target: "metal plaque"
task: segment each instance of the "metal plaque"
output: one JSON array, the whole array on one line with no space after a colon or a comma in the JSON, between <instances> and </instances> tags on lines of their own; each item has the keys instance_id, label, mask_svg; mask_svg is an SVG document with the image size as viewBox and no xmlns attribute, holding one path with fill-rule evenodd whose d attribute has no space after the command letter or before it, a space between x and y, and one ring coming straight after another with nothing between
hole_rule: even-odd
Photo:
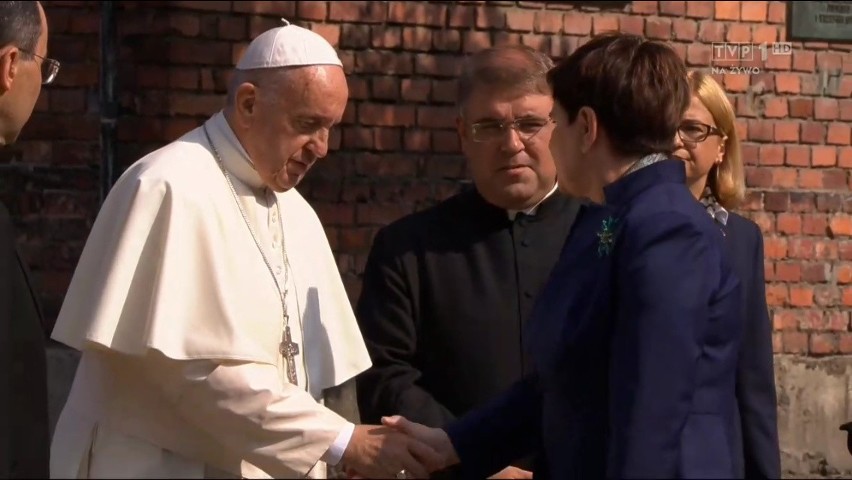
<instances>
[{"instance_id":1,"label":"metal plaque","mask_svg":"<svg viewBox=\"0 0 852 480\"><path fill-rule=\"evenodd\" d=\"M786 29L788 41L816 41L838 43L852 43L852 1L788 1L787 6L787 25Z\"/></svg>"}]
</instances>

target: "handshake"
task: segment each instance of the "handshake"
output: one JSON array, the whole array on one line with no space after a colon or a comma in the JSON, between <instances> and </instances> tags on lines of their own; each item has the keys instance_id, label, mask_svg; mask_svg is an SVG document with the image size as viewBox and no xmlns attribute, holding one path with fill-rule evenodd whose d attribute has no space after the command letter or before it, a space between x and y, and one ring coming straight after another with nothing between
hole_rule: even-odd
<instances>
[{"instance_id":1,"label":"handshake","mask_svg":"<svg viewBox=\"0 0 852 480\"><path fill-rule=\"evenodd\" d=\"M420 478L428 478L431 474L459 463L459 459L452 443L444 430L437 428L431 428L408 420L399 416L382 418L382 426L356 425L349 444L342 458L343 467L350 478L395 478L399 479ZM492 478L532 478L532 473L512 467L508 467Z\"/></svg>"}]
</instances>

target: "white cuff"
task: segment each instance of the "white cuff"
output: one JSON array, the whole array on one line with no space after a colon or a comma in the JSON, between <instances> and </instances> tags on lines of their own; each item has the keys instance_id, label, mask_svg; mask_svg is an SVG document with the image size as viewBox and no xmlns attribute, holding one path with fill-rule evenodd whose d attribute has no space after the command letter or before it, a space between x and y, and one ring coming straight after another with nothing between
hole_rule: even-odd
<instances>
[{"instance_id":1,"label":"white cuff","mask_svg":"<svg viewBox=\"0 0 852 480\"><path fill-rule=\"evenodd\" d=\"M340 462L353 434L355 426L353 423L347 423L347 425L342 429L333 443L322 457L322 461L331 466L335 466Z\"/></svg>"}]
</instances>

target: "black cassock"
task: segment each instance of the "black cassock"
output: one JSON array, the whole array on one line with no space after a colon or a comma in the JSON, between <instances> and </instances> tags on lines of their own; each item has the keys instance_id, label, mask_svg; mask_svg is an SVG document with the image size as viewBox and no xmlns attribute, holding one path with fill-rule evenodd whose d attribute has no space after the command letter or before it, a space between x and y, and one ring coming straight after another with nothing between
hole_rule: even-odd
<instances>
[{"instance_id":1,"label":"black cassock","mask_svg":"<svg viewBox=\"0 0 852 480\"><path fill-rule=\"evenodd\" d=\"M34 296L26 269L16 247L14 231L8 210L0 203L0 478L47 478L49 474L49 433L47 399L45 337L41 314Z\"/></svg>"},{"instance_id":2,"label":"black cassock","mask_svg":"<svg viewBox=\"0 0 852 480\"><path fill-rule=\"evenodd\" d=\"M506 211L486 202L473 188L437 205L394 222L377 233L364 274L362 293L357 306L357 317L373 362L373 368L358 377L357 385L360 413L363 423L380 423L381 416L400 414L413 421L437 428L500 394L530 370L529 355L523 351L522 327L530 314L535 299L556 262L580 204L556 192L543 202L532 216L521 214L511 221ZM531 464L523 461L517 465L530 469Z\"/></svg>"}]
</instances>

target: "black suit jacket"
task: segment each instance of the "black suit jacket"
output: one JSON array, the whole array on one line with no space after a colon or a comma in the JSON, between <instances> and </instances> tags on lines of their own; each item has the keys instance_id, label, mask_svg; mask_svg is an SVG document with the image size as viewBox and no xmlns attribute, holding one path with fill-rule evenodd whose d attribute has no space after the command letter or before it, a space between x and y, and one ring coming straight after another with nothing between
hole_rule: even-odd
<instances>
[{"instance_id":1,"label":"black suit jacket","mask_svg":"<svg viewBox=\"0 0 852 480\"><path fill-rule=\"evenodd\" d=\"M739 467L745 478L781 478L780 454L777 427L777 399L775 385L772 338L772 325L767 308L765 289L763 237L756 223L731 212L724 231L734 267L741 280L745 324L736 384L742 446L739 450L742 454Z\"/></svg>"},{"instance_id":2,"label":"black suit jacket","mask_svg":"<svg viewBox=\"0 0 852 480\"><path fill-rule=\"evenodd\" d=\"M580 204L556 192L543 202L534 216L519 215L513 222L504 210L489 204L472 188L426 210L407 216L381 229L376 235L364 273L362 293L355 310L374 366L357 378L359 409L364 423L379 423L381 416L399 414L428 426L441 427L462 414L489 401L530 371L530 362L523 349L522 328L530 314L536 296L554 266ZM530 469L533 465L520 461L516 465Z\"/></svg>"},{"instance_id":3,"label":"black suit jacket","mask_svg":"<svg viewBox=\"0 0 852 480\"><path fill-rule=\"evenodd\" d=\"M49 434L45 346L45 335L40 311L31 286L25 265L17 251L13 226L8 210L0 203L0 478L47 478L49 474Z\"/></svg>"}]
</instances>

